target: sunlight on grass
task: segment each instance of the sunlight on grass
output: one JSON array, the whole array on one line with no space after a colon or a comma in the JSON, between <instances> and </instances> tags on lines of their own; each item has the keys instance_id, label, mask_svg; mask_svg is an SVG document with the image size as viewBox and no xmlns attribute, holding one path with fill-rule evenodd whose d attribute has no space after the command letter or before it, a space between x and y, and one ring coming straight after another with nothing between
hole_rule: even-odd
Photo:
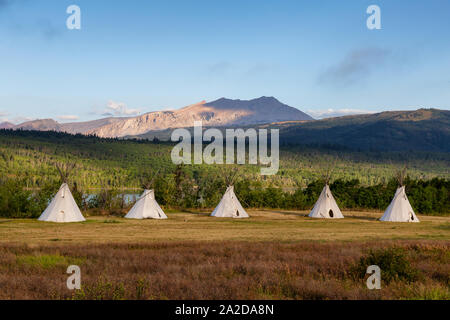
<instances>
[{"instance_id":1,"label":"sunlight on grass","mask_svg":"<svg viewBox=\"0 0 450 320\"><path fill-rule=\"evenodd\" d=\"M41 268L44 269L48 269L56 267L66 267L73 264L75 265L79 265L83 263L85 259L77 258L67 257L57 254L55 255L19 255L16 260L19 265L21 265Z\"/></svg>"}]
</instances>

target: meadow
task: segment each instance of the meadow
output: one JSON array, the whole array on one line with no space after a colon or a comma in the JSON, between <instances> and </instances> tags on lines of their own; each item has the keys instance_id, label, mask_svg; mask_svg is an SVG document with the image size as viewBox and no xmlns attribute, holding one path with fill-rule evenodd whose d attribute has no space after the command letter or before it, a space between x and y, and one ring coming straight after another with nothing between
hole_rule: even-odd
<instances>
[{"instance_id":1,"label":"meadow","mask_svg":"<svg viewBox=\"0 0 450 320\"><path fill-rule=\"evenodd\" d=\"M84 223L64 224L45 223L29 219L0 219L0 299L315 299L450 299L450 217L418 216L422 223L384 223L377 220L382 212L344 212L345 219L329 221L308 218L305 211L260 211L250 210L251 219L225 219L209 217L206 212L170 212L168 220L129 220L114 216L89 216ZM365 283L367 277L362 270L369 264L379 264L382 270L382 290L368 290ZM72 264L79 265L82 273L82 289L73 291L68 290L66 268Z\"/></svg>"},{"instance_id":2,"label":"meadow","mask_svg":"<svg viewBox=\"0 0 450 320\"><path fill-rule=\"evenodd\" d=\"M224 219L208 217L213 207L219 202L226 187L223 168L203 165L175 166L170 161L171 143L106 139L49 132L1 131L0 136L0 289L0 299L450 299L450 189L448 153L394 152L361 152L315 146L281 146L280 170L276 176L260 176L258 166L241 165L235 188L237 196L250 215L251 219ZM81 223L55 224L36 220L61 185L54 163L76 163L76 168L70 178L72 193L87 220ZM129 220L122 218L133 203L124 202L124 193L141 193L142 181L159 172L154 182L156 198L168 216L167 220ZM408 197L421 223L387 223L378 221L397 188L397 183L393 178L397 169L408 165L408 177L405 181ZM317 220L306 217L323 187L322 176L331 163L334 169L330 187L346 219L339 220ZM372 264L380 265L382 272L382 290L367 290L365 269ZM82 290L71 291L66 288L67 266L80 265L82 276Z\"/></svg>"},{"instance_id":3,"label":"meadow","mask_svg":"<svg viewBox=\"0 0 450 320\"><path fill-rule=\"evenodd\" d=\"M283 210L271 211L261 211L249 210L250 219L226 219L209 217L210 212L202 211L168 213L169 220L136 220L126 219L116 216L87 216L87 222L63 224L47 223L29 219L0 219L0 237L2 243L48 244L57 243L118 243L122 242L131 243L152 242L187 241L263 241L286 242L307 240L320 241L360 241L400 239L411 240L429 239L434 240L450 240L450 217L418 215L421 223L389 223L376 221L382 216L382 212L360 212L344 211L345 219L329 220L307 218L308 211L287 211Z\"/></svg>"}]
</instances>

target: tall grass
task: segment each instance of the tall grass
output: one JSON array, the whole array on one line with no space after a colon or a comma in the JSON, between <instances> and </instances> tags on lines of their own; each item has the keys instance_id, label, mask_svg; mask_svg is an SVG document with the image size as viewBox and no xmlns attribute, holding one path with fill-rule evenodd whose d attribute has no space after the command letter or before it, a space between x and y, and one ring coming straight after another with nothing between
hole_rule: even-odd
<instances>
[{"instance_id":1,"label":"tall grass","mask_svg":"<svg viewBox=\"0 0 450 320\"><path fill-rule=\"evenodd\" d=\"M0 299L434 299L450 299L448 288L450 273L450 259L447 241L393 241L363 243L347 242L331 243L303 242L297 243L251 242L215 242L156 243L152 244L116 244L66 245L55 243L51 246L32 247L25 245L0 245ZM398 277L389 282L382 282L382 290L367 290L365 281L354 276L353 266L361 262L370 250L389 250L395 245L406 253L410 267L422 274L413 282ZM36 263L36 259L22 258L31 256L42 257L64 257L66 264L80 263L82 284L82 290L71 291L66 288L66 265L56 258L56 263Z\"/></svg>"}]
</instances>

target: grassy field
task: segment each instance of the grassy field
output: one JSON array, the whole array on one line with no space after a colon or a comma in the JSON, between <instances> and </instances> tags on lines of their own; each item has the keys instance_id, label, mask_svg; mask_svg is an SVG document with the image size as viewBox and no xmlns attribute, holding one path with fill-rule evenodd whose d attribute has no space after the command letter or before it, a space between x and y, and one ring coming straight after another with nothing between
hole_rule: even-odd
<instances>
[{"instance_id":1,"label":"grassy field","mask_svg":"<svg viewBox=\"0 0 450 320\"><path fill-rule=\"evenodd\" d=\"M92 216L84 223L58 224L26 220L0 219L0 299L450 299L450 217L419 216L421 224L377 222L381 212L344 212L345 219L332 221L307 218L305 212L283 211L250 211L251 218L242 220L213 218L204 213L168 213L169 220L131 220L110 216ZM372 250L377 250L382 270L382 290L367 290L365 282L366 277L357 268L365 267ZM66 268L72 264L79 265L82 273L82 290L71 291L66 288ZM385 282L384 272L395 275L393 279ZM401 250L392 256L391 249Z\"/></svg>"},{"instance_id":2,"label":"grassy field","mask_svg":"<svg viewBox=\"0 0 450 320\"><path fill-rule=\"evenodd\" d=\"M116 217L88 217L86 223L64 224L47 223L28 219L24 220L0 219L0 238L2 243L13 243L46 244L53 242L74 243L146 242L189 241L225 241L229 240L240 241L277 241L288 242L304 240L325 241L355 241L405 239L425 239L450 240L450 217L419 216L421 223L391 223L376 221L383 214L379 212L344 212L346 219L334 220L313 219L306 216L308 212L290 211L249 211L251 219L225 219L209 217L207 213L168 213L169 219L165 220L133 220Z\"/></svg>"}]
</instances>

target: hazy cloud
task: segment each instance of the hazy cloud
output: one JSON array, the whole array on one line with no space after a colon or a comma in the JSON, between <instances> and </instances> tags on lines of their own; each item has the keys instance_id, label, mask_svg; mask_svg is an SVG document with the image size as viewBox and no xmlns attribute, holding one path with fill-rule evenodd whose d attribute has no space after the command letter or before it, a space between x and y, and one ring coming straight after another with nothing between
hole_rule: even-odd
<instances>
[{"instance_id":1,"label":"hazy cloud","mask_svg":"<svg viewBox=\"0 0 450 320\"><path fill-rule=\"evenodd\" d=\"M29 121L34 120L34 119L29 117L15 116L17 117L9 118L0 118L0 122L9 122L14 124L18 124Z\"/></svg>"},{"instance_id":2,"label":"hazy cloud","mask_svg":"<svg viewBox=\"0 0 450 320\"><path fill-rule=\"evenodd\" d=\"M335 109L329 108L331 109L323 110L308 110L307 113L313 117L317 119L321 119L335 117L345 116L349 115L366 114L375 113L372 111L370 111L358 109L342 108L344 109Z\"/></svg>"},{"instance_id":3,"label":"hazy cloud","mask_svg":"<svg viewBox=\"0 0 450 320\"><path fill-rule=\"evenodd\" d=\"M377 67L385 63L390 54L389 50L378 48L364 48L362 49L354 50L347 54L340 62L335 65L331 66L319 76L318 82L322 84L331 84L341 86L345 86L353 84L366 79L372 72Z\"/></svg>"},{"instance_id":4,"label":"hazy cloud","mask_svg":"<svg viewBox=\"0 0 450 320\"><path fill-rule=\"evenodd\" d=\"M43 37L49 40L51 40L61 35L62 35L64 28L60 26L56 27L50 20L46 19L42 19L36 22L36 24L37 28Z\"/></svg>"},{"instance_id":5,"label":"hazy cloud","mask_svg":"<svg viewBox=\"0 0 450 320\"><path fill-rule=\"evenodd\" d=\"M113 116L111 115L118 116L130 116L137 115L139 114L141 110L139 109L132 109L127 107L125 103L121 102L108 101L107 106L102 115L107 116Z\"/></svg>"},{"instance_id":6,"label":"hazy cloud","mask_svg":"<svg viewBox=\"0 0 450 320\"><path fill-rule=\"evenodd\" d=\"M73 115L62 115L57 117L58 120L78 120L79 118L79 116Z\"/></svg>"}]
</instances>

